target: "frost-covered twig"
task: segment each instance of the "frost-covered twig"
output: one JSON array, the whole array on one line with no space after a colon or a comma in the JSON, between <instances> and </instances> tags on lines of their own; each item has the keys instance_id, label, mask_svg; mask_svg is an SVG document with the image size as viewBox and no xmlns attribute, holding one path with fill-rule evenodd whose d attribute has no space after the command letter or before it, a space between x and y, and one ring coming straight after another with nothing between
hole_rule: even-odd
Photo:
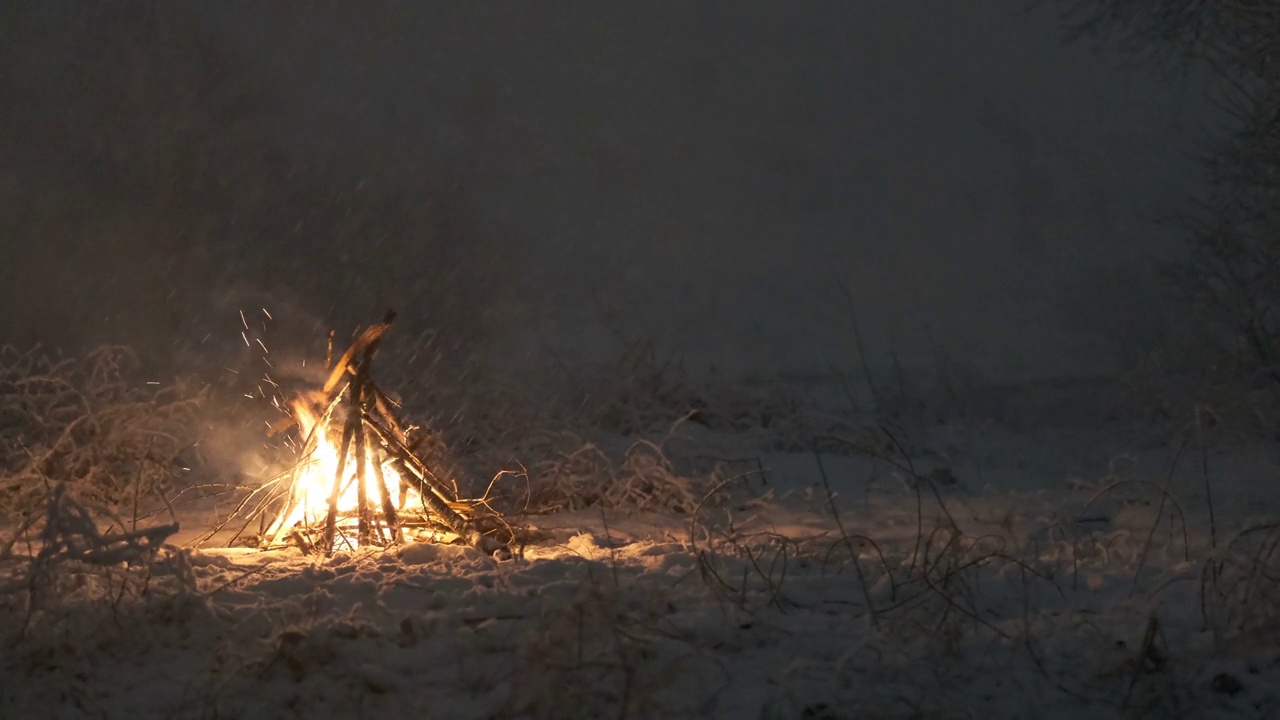
<instances>
[{"instance_id":1,"label":"frost-covered twig","mask_svg":"<svg viewBox=\"0 0 1280 720\"><path fill-rule=\"evenodd\" d=\"M167 485L176 470L180 453L195 442L195 414L202 397L173 387L135 386L127 378L138 363L125 347L102 347L80 360L50 358L36 350L21 354L9 348L0 349L0 510L25 513L42 502L48 481L67 483L71 494L106 505L117 505Z\"/></svg>"},{"instance_id":2,"label":"frost-covered twig","mask_svg":"<svg viewBox=\"0 0 1280 720\"><path fill-rule=\"evenodd\" d=\"M102 533L89 508L69 495L65 484L60 483L49 491L43 515L22 525L18 534L8 540L0 552L0 563L24 567L0 586L0 595L26 589L35 595L54 568L64 563L77 562L103 567L132 563L145 559L180 529L177 523L136 530ZM34 556L14 555L14 546L21 540L39 548ZM124 523L101 507L97 511L111 520L116 527L124 527Z\"/></svg>"},{"instance_id":3,"label":"frost-covered twig","mask_svg":"<svg viewBox=\"0 0 1280 720\"><path fill-rule=\"evenodd\" d=\"M178 529L178 523L124 531L125 525L107 509L76 501L65 484L59 483L47 491L43 512L32 514L0 548L0 618L18 616L16 638L25 638L35 619L50 617L70 617L79 601L100 599L109 600L113 614L121 599L128 593L141 598L151 586L155 554ZM183 557L177 554L175 567L181 592L192 587L194 582ZM99 526L104 522L119 530L100 531ZM15 551L20 544L27 552Z\"/></svg>"}]
</instances>

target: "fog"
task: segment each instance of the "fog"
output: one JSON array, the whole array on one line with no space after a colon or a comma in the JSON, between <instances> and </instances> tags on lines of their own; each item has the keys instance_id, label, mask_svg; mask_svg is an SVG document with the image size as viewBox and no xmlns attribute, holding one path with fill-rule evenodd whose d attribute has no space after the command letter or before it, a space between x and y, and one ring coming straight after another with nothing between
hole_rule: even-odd
<instances>
[{"instance_id":1,"label":"fog","mask_svg":"<svg viewBox=\"0 0 1280 720\"><path fill-rule=\"evenodd\" d=\"M999 379L1102 373L1123 366L1167 317L1151 288L1151 261L1179 251L1179 231L1165 223L1197 189L1196 148L1211 117L1198 80L1127 69L1083 46L1064 47L1051 14L1014 15L996 3L912 2L752 3L181 3L160 6L48 2L3 9L0 158L2 339L74 349L104 342L129 344L158 367L217 368L246 352L239 310L277 323L268 339L281 354L315 352L328 328L346 329L397 308L401 346L533 373L552 360L605 357L627 342L652 340L695 365L741 374L811 373L853 368L855 320L874 363L894 352L905 365L927 367L938 348L983 376Z\"/></svg>"}]
</instances>

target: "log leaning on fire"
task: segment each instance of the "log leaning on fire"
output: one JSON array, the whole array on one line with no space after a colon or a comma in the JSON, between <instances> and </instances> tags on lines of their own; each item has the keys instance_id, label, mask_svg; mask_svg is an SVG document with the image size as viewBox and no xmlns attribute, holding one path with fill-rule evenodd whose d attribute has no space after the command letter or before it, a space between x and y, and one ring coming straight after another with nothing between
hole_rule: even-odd
<instances>
[{"instance_id":1,"label":"log leaning on fire","mask_svg":"<svg viewBox=\"0 0 1280 720\"><path fill-rule=\"evenodd\" d=\"M369 426L382 442L400 476L415 485L429 511L452 532L461 537L467 537L470 529L467 520L450 505L457 499L450 500L448 489L434 477L424 464L401 443L388 435L386 431L373 422L368 422Z\"/></svg>"},{"instance_id":2,"label":"log leaning on fire","mask_svg":"<svg viewBox=\"0 0 1280 720\"><path fill-rule=\"evenodd\" d=\"M367 366L377 345L396 317L395 311L388 311L382 321L371 326L362 332L333 367L322 391L327 395L338 385L342 377L346 373L358 353L362 356L362 368L367 374Z\"/></svg>"},{"instance_id":3,"label":"log leaning on fire","mask_svg":"<svg viewBox=\"0 0 1280 720\"><path fill-rule=\"evenodd\" d=\"M352 364L358 354L362 354L365 367L364 372L366 376L368 362L382 337L390 327L396 316L395 311L388 311L381 322L374 324L360 333L352 344L332 367L321 392L326 401L331 399L334 389L339 388L342 378L350 371L354 371ZM267 434L274 436L286 431L297 424L297 418L290 416L286 416L272 425ZM331 360L333 333L329 334L329 347L325 365Z\"/></svg>"}]
</instances>

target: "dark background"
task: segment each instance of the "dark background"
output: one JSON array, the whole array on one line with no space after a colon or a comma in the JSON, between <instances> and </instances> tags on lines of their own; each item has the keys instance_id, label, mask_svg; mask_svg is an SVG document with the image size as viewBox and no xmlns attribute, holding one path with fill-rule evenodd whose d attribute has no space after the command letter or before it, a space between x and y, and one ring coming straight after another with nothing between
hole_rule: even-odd
<instances>
[{"instance_id":1,"label":"dark background","mask_svg":"<svg viewBox=\"0 0 1280 720\"><path fill-rule=\"evenodd\" d=\"M0 9L0 302L0 338L21 348L36 342L70 351L105 342L129 344L157 371L203 371L247 362L239 310L285 365L317 352L326 331L375 320L388 305L402 311L394 342L404 367L445 362L536 373L547 364L608 356L625 343L647 338L686 355L690 366L741 374L816 373L852 367L854 317L876 364L894 350L907 367L925 367L937 347L982 375L1002 380L1109 372L1125 365L1177 319L1153 291L1153 259L1177 255L1178 231L1162 224L1197 190L1196 144L1211 121L1198 78L1129 71L1081 46L1064 47L1051 14L1014 15L997 3L914 2L748 3L156 3L31 2ZM262 307L276 319L264 330Z\"/></svg>"}]
</instances>

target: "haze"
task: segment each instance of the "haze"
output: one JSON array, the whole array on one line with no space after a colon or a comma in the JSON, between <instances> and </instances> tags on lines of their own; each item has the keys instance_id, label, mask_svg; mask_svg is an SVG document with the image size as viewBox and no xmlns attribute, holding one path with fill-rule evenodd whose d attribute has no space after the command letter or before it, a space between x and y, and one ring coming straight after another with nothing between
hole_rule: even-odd
<instances>
[{"instance_id":1,"label":"haze","mask_svg":"<svg viewBox=\"0 0 1280 720\"><path fill-rule=\"evenodd\" d=\"M274 342L303 345L396 308L405 319L406 344L428 342L514 369L537 369L552 357L607 357L621 342L650 339L702 366L755 375L822 372L851 363L853 317L876 363L893 349L907 365L927 365L931 342L984 376L1001 379L1108 372L1130 359L1144 332L1166 321L1148 286L1152 259L1178 252L1178 231L1157 222L1182 208L1199 180L1193 155L1209 116L1197 80L1118 70L1118 61L1059 44L1060 30L1049 14L1012 15L995 2L500 4L386 3L187 3L156 8L37 2L5 10L0 178L5 340L75 348L107 341L131 345L159 364L218 366L243 348L238 310L265 308L297 328Z\"/></svg>"}]
</instances>

